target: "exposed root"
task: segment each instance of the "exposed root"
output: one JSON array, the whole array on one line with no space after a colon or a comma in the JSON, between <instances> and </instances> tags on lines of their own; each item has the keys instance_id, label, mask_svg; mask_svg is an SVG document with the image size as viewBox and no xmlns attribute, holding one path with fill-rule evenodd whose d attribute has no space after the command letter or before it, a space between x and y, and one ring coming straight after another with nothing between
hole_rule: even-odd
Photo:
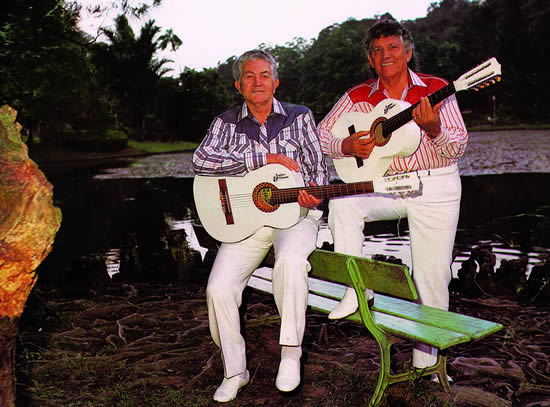
<instances>
[{"instance_id":1,"label":"exposed root","mask_svg":"<svg viewBox=\"0 0 550 407\"><path fill-rule=\"evenodd\" d=\"M127 340L125 336L124 335L124 327L117 319L116 323L118 327L118 335L126 345L127 341Z\"/></svg>"},{"instance_id":2,"label":"exposed root","mask_svg":"<svg viewBox=\"0 0 550 407\"><path fill-rule=\"evenodd\" d=\"M191 378L191 379L187 384L184 389L190 389L194 388L194 384L210 369L212 369L214 361L214 358L219 356L221 352L220 352L219 348L211 355L207 361L206 365L205 365L200 373Z\"/></svg>"}]
</instances>

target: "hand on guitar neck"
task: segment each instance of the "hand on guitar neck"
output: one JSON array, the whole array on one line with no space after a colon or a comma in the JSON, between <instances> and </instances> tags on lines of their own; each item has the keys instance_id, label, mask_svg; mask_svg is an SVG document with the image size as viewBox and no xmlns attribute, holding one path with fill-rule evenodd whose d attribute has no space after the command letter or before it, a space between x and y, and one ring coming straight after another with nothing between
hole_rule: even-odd
<instances>
[{"instance_id":1,"label":"hand on guitar neck","mask_svg":"<svg viewBox=\"0 0 550 407\"><path fill-rule=\"evenodd\" d=\"M439 109L444 101L438 103L432 107L428 97L422 97L417 106L413 109L412 114L413 119L416 123L429 137L433 138L439 135L441 130L441 121L439 115Z\"/></svg>"},{"instance_id":2,"label":"hand on guitar neck","mask_svg":"<svg viewBox=\"0 0 550 407\"><path fill-rule=\"evenodd\" d=\"M300 168L297 162L293 159L283 154L266 153L267 164L280 164L291 170L291 171L300 172ZM314 208L321 204L322 200L309 193L304 190L300 190L298 194L298 204L303 207L308 208ZM310 182L309 185L313 186L317 185L313 182Z\"/></svg>"}]
</instances>

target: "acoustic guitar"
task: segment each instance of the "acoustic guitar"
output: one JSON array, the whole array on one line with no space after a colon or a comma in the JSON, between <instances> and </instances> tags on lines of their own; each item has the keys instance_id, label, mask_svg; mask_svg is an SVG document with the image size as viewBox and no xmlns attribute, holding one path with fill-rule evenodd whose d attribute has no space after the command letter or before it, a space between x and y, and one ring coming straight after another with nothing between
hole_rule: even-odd
<instances>
[{"instance_id":1,"label":"acoustic guitar","mask_svg":"<svg viewBox=\"0 0 550 407\"><path fill-rule=\"evenodd\" d=\"M206 231L215 239L224 242L235 242L245 239L262 227L287 228L294 225L307 215L308 209L297 204L299 191L303 189L320 199L378 192L379 193L404 194L419 190L419 180L416 173L410 173L376 179L377 180L345 184L338 184L305 187L300 173L292 171L279 164L270 164L250 172L243 176L194 176L194 196L196 208L201 222Z\"/></svg>"},{"instance_id":2,"label":"acoustic guitar","mask_svg":"<svg viewBox=\"0 0 550 407\"><path fill-rule=\"evenodd\" d=\"M390 99L385 99L376 105L370 113L356 112L349 112L342 115L336 122L332 130L334 137L345 138L359 131L369 131L375 140L375 145L368 159L364 159L357 157L346 157L335 159L333 161L336 172L342 181L348 183L369 180L381 177L385 174L395 156L411 156L417 149L421 140L421 130L412 119L412 112L418 103L412 105L405 101ZM461 76L455 81L428 96L430 102L433 106L456 92L471 89L478 90L499 81L501 77L501 66L495 58L491 58Z\"/></svg>"}]
</instances>

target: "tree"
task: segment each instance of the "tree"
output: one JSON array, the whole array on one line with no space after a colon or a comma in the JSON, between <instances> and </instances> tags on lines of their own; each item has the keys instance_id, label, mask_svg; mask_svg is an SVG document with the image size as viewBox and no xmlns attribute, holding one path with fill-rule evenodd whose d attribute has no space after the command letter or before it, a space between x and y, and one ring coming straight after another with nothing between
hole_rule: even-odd
<instances>
[{"instance_id":1,"label":"tree","mask_svg":"<svg viewBox=\"0 0 550 407\"><path fill-rule=\"evenodd\" d=\"M216 115L228 109L233 103L233 98L226 83L218 71L214 68L205 69L201 72L186 67L178 79L176 88L172 79L165 79L160 83L163 89L159 94L156 110L158 117L168 124L170 131L180 139L199 141L203 138L211 122ZM171 82L173 86L166 86Z\"/></svg>"},{"instance_id":2,"label":"tree","mask_svg":"<svg viewBox=\"0 0 550 407\"><path fill-rule=\"evenodd\" d=\"M294 41L288 42L283 46L268 47L261 43L259 48L268 50L276 59L278 63L278 75L280 79L280 84L277 90L276 97L280 100L287 102L299 104L305 104L300 98L299 90L303 87L304 74L304 70L303 66L305 54L309 48L311 44L303 38L294 38Z\"/></svg>"},{"instance_id":3,"label":"tree","mask_svg":"<svg viewBox=\"0 0 550 407\"><path fill-rule=\"evenodd\" d=\"M164 59L156 59L155 55L158 50L170 43L174 44L181 43L177 37L172 35L159 36L161 28L156 26L153 20L146 22L137 38L124 15L119 15L115 21L115 30L104 28L103 31L110 44L99 43L93 46L93 60L103 84L108 91L111 104L118 121L129 130L134 132L139 139L144 139L147 129L147 121L152 119L156 89L159 79L170 70L163 67L170 60Z\"/></svg>"},{"instance_id":4,"label":"tree","mask_svg":"<svg viewBox=\"0 0 550 407\"><path fill-rule=\"evenodd\" d=\"M64 123L85 110L86 98L91 89L90 73L91 67L88 62L81 33L76 27L78 9L69 4L53 0L35 2L31 0L3 2L0 18L0 78L0 104L8 103L19 111L19 120L30 133L31 137L40 127L53 129L53 131L43 133L44 138L52 134Z\"/></svg>"},{"instance_id":5,"label":"tree","mask_svg":"<svg viewBox=\"0 0 550 407\"><path fill-rule=\"evenodd\" d=\"M304 53L304 59L302 65L302 85L297 91L297 98L312 110L317 120L322 119L346 89L364 80L368 77L365 54L362 43L362 38L368 25L372 20L365 20L359 21L351 19L341 24L335 24L324 29L320 32L318 37Z\"/></svg>"}]
</instances>

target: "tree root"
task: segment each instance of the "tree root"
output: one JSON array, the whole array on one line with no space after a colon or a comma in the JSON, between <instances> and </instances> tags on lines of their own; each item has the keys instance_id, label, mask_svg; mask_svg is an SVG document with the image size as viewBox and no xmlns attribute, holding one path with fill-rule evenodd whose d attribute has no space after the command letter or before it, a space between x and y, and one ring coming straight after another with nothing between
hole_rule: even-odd
<instances>
[{"instance_id":1,"label":"tree root","mask_svg":"<svg viewBox=\"0 0 550 407\"><path fill-rule=\"evenodd\" d=\"M184 387L185 390L189 390L194 388L194 384L210 369L212 369L214 362L213 362L215 357L217 357L221 353L219 349L217 349L209 358L206 364L203 368L201 372L193 377L191 379Z\"/></svg>"}]
</instances>

